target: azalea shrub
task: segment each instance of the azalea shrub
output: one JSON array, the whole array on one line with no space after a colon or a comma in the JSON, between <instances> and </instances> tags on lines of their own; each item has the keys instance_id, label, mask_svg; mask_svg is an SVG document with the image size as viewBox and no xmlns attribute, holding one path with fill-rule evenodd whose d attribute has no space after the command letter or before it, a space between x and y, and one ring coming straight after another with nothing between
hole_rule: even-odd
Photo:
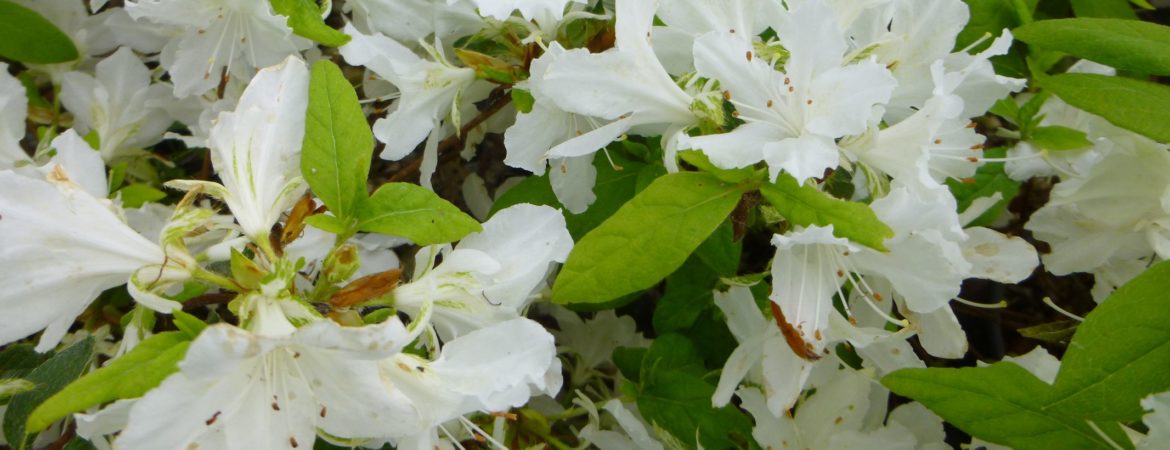
<instances>
[{"instance_id":1,"label":"azalea shrub","mask_svg":"<svg viewBox=\"0 0 1170 450\"><path fill-rule=\"evenodd\" d=\"M1170 449L1170 220L1170 30L1166 12L1136 0L0 0L0 446L16 449L583 449Z\"/></svg>"}]
</instances>

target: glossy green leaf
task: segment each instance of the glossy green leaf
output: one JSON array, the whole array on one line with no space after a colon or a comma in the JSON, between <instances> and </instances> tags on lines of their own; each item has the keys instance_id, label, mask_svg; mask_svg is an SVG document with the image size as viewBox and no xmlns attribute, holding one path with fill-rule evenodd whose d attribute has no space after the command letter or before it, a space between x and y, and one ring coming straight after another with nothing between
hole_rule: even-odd
<instances>
[{"instance_id":1,"label":"glossy green leaf","mask_svg":"<svg viewBox=\"0 0 1170 450\"><path fill-rule=\"evenodd\" d=\"M1136 20L1138 17L1130 5L1128 0L1071 0L1069 1L1076 16L1081 17L1090 17L1113 18Z\"/></svg>"},{"instance_id":2,"label":"glossy green leaf","mask_svg":"<svg viewBox=\"0 0 1170 450\"><path fill-rule=\"evenodd\" d=\"M296 35L312 40L327 46L338 47L349 42L351 36L330 27L326 24L322 15L324 8L314 0L269 0L275 12L287 17L287 24ZM328 3L333 0L321 0Z\"/></svg>"},{"instance_id":3,"label":"glossy green leaf","mask_svg":"<svg viewBox=\"0 0 1170 450\"><path fill-rule=\"evenodd\" d=\"M453 242L458 240L470 233L481 231L482 227L479 222L433 192L417 185L406 183L387 183L379 188L361 208L358 212L359 221L356 228L365 231L404 237L419 245L426 245Z\"/></svg>"},{"instance_id":4,"label":"glossy green leaf","mask_svg":"<svg viewBox=\"0 0 1170 450\"><path fill-rule=\"evenodd\" d=\"M1074 150L1088 148L1094 144L1088 138L1085 132L1062 126L1042 126L1031 130L1031 141L1042 149L1053 151Z\"/></svg>"},{"instance_id":5,"label":"glossy green leaf","mask_svg":"<svg viewBox=\"0 0 1170 450\"><path fill-rule=\"evenodd\" d=\"M46 361L51 355L36 352L32 344L23 343L19 344L8 344L0 353L0 378L22 378L27 374Z\"/></svg>"},{"instance_id":6,"label":"glossy green leaf","mask_svg":"<svg viewBox=\"0 0 1170 450\"><path fill-rule=\"evenodd\" d=\"M954 369L948 368L918 369L905 369L894 372L882 379L882 384L895 393L919 401L947 421L971 435L987 441L1021 450L1072 449L1113 449L1110 445L1082 420L1061 418L1043 409L1051 387L1014 363L1000 362L987 367Z\"/></svg>"},{"instance_id":7,"label":"glossy green leaf","mask_svg":"<svg viewBox=\"0 0 1170 450\"><path fill-rule=\"evenodd\" d=\"M696 251L698 258L719 275L729 277L735 276L739 266L742 249L742 241L734 241L734 230L730 221L724 221L699 247Z\"/></svg>"},{"instance_id":8,"label":"glossy green leaf","mask_svg":"<svg viewBox=\"0 0 1170 450\"><path fill-rule=\"evenodd\" d=\"M31 429L26 428L26 423L36 407L79 377L90 364L93 356L94 340L91 336L55 354L38 367L27 374L24 379L35 384L36 389L18 394L11 399L3 418L3 431L6 439L16 450L23 450L30 439L26 438Z\"/></svg>"},{"instance_id":9,"label":"glossy green leaf","mask_svg":"<svg viewBox=\"0 0 1170 450\"><path fill-rule=\"evenodd\" d=\"M360 204L368 198L367 181L374 144L371 131L353 88L337 66L330 61L322 60L313 65L309 91L309 100L306 115L306 125L301 160L302 173L315 195L320 198L334 215L342 220L356 217Z\"/></svg>"},{"instance_id":10,"label":"glossy green leaf","mask_svg":"<svg viewBox=\"0 0 1170 450\"><path fill-rule=\"evenodd\" d=\"M43 64L68 62L79 58L79 53L71 38L40 14L30 9L8 0L0 0L0 57L26 63Z\"/></svg>"},{"instance_id":11,"label":"glossy green leaf","mask_svg":"<svg viewBox=\"0 0 1170 450\"><path fill-rule=\"evenodd\" d=\"M736 205L744 192L742 187L721 182L709 174L686 172L662 176L618 210L614 215L579 241L563 267L553 289L553 301L560 303L598 303L650 287L681 266L686 259L724 220Z\"/></svg>"},{"instance_id":12,"label":"glossy green leaf","mask_svg":"<svg viewBox=\"0 0 1170 450\"><path fill-rule=\"evenodd\" d=\"M1138 421L1143 413L1138 400L1151 394L1170 390L1170 377L1166 374L1170 365L1170 294L1170 263L1164 262L1149 269L1117 290L1104 302L1092 311L1078 328L1066 352L1055 384L1056 396L1049 408L1054 410L1075 411L1082 417L1098 420Z\"/></svg>"},{"instance_id":13,"label":"glossy green leaf","mask_svg":"<svg viewBox=\"0 0 1170 450\"><path fill-rule=\"evenodd\" d=\"M1062 52L1127 71L1163 75L1170 74L1170 27L1134 20L1099 18L1076 18L1038 21L1016 29L1013 36L1035 47Z\"/></svg>"},{"instance_id":14,"label":"glossy green leaf","mask_svg":"<svg viewBox=\"0 0 1170 450\"><path fill-rule=\"evenodd\" d=\"M697 257L691 257L677 270L667 277L665 291L655 307L652 320L655 331L659 333L665 333L690 327L713 303L713 290L719 277Z\"/></svg>"},{"instance_id":15,"label":"glossy green leaf","mask_svg":"<svg viewBox=\"0 0 1170 450\"><path fill-rule=\"evenodd\" d=\"M705 450L721 450L729 448L747 448L751 439L751 420L738 409L731 405L713 409L711 399L716 387L694 373L684 370L668 370L650 370L642 375L641 387L637 394L637 403L639 411L647 422L669 434L687 449L697 449L700 443ZM648 353L642 367L655 362Z\"/></svg>"},{"instance_id":16,"label":"glossy green leaf","mask_svg":"<svg viewBox=\"0 0 1170 450\"><path fill-rule=\"evenodd\" d=\"M128 185L116 191L115 196L121 199L123 207L128 208L138 208L147 203L156 202L165 198L167 194L163 191L146 184L137 183Z\"/></svg>"},{"instance_id":17,"label":"glossy green leaf","mask_svg":"<svg viewBox=\"0 0 1170 450\"><path fill-rule=\"evenodd\" d=\"M1138 133L1160 142L1170 142L1170 97L1170 87L1154 83L1118 77L1077 73L1058 75L1037 80L1040 86L1052 92L1071 105L1102 117L1115 125Z\"/></svg>"},{"instance_id":18,"label":"glossy green leaf","mask_svg":"<svg viewBox=\"0 0 1170 450\"><path fill-rule=\"evenodd\" d=\"M115 400L137 398L157 386L167 377L178 370L178 363L185 355L191 339L185 332L173 331L158 334L144 340L132 350L106 366L88 374L65 387L39 405L28 418L27 429L31 432L41 431L53 423L73 413Z\"/></svg>"},{"instance_id":19,"label":"glossy green leaf","mask_svg":"<svg viewBox=\"0 0 1170 450\"><path fill-rule=\"evenodd\" d=\"M974 226L986 226L998 219L1009 203L1020 193L1020 183L1010 178L1004 171L1005 163L1001 162L992 162L980 166L973 177L965 181L950 179L945 181L958 202L959 211L966 211L975 200L1000 194L1003 198L988 209L984 214L972 221L969 225ZM987 158L1003 158L1007 151L1003 148L993 148L984 150L983 156Z\"/></svg>"},{"instance_id":20,"label":"glossy green leaf","mask_svg":"<svg viewBox=\"0 0 1170 450\"><path fill-rule=\"evenodd\" d=\"M869 206L861 203L837 199L821 191L811 184L801 185L791 176L782 172L774 184L765 183L760 191L770 204L786 219L794 225L803 226L817 225L822 226L833 225L834 235L885 252L884 240L894 236L893 230L880 221Z\"/></svg>"}]
</instances>

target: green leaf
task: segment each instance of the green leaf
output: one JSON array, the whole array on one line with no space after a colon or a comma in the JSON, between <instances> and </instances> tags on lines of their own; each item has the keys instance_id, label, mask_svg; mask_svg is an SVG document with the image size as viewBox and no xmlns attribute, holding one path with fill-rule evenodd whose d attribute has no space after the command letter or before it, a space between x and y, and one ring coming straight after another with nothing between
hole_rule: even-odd
<instances>
[{"instance_id":1,"label":"green leaf","mask_svg":"<svg viewBox=\"0 0 1170 450\"><path fill-rule=\"evenodd\" d=\"M187 340L192 340L198 336L207 326L207 324L193 315L186 313L181 310L172 311L173 321L177 328L186 335Z\"/></svg>"},{"instance_id":2,"label":"green leaf","mask_svg":"<svg viewBox=\"0 0 1170 450\"><path fill-rule=\"evenodd\" d=\"M702 359L692 341L683 335L675 333L666 333L657 337L642 360L641 373L643 378L656 371L676 371L702 377L706 371Z\"/></svg>"},{"instance_id":3,"label":"green leaf","mask_svg":"<svg viewBox=\"0 0 1170 450\"><path fill-rule=\"evenodd\" d=\"M35 352L33 344L10 344L0 351L0 378L22 378L27 374L46 361L52 355Z\"/></svg>"},{"instance_id":4,"label":"green leaf","mask_svg":"<svg viewBox=\"0 0 1170 450\"><path fill-rule=\"evenodd\" d=\"M612 358L615 365L624 377L632 381L636 382L640 381L641 366L649 349L634 347L616 347L612 354Z\"/></svg>"},{"instance_id":5,"label":"green leaf","mask_svg":"<svg viewBox=\"0 0 1170 450\"><path fill-rule=\"evenodd\" d=\"M340 235L348 233L357 224L351 225L352 222L343 221L334 216L322 214L316 214L306 218L304 222L308 225L335 234Z\"/></svg>"},{"instance_id":6,"label":"green leaf","mask_svg":"<svg viewBox=\"0 0 1170 450\"><path fill-rule=\"evenodd\" d=\"M26 423L35 408L81 375L89 365L93 355L94 339L89 337L55 354L41 365L23 377L36 385L36 389L18 394L11 399L3 418L3 429L5 438L16 450L23 450L31 439L27 436L30 431L39 431L39 429L26 428Z\"/></svg>"},{"instance_id":7,"label":"green leaf","mask_svg":"<svg viewBox=\"0 0 1170 450\"><path fill-rule=\"evenodd\" d=\"M349 42L351 36L330 27L326 24L322 15L325 8L317 4L315 0L269 0L276 13L287 17L287 24L296 35L315 41L326 46L339 47ZM326 3L332 0L321 0Z\"/></svg>"},{"instance_id":8,"label":"green leaf","mask_svg":"<svg viewBox=\"0 0 1170 450\"><path fill-rule=\"evenodd\" d=\"M718 274L725 277L732 277L736 275L739 266L742 249L742 242L734 241L734 231L730 221L725 221L696 249L696 255L709 267Z\"/></svg>"},{"instance_id":9,"label":"green leaf","mask_svg":"<svg viewBox=\"0 0 1170 450\"><path fill-rule=\"evenodd\" d=\"M5 404L9 398L20 393L29 391L35 388L36 385L31 382L30 381L18 378L0 378L0 404Z\"/></svg>"},{"instance_id":10,"label":"green leaf","mask_svg":"<svg viewBox=\"0 0 1170 450\"><path fill-rule=\"evenodd\" d=\"M1042 126L1032 130L1031 135L1032 142L1044 150L1057 151L1082 149L1090 147L1094 144L1088 138L1085 132L1062 126Z\"/></svg>"},{"instance_id":11,"label":"green leaf","mask_svg":"<svg viewBox=\"0 0 1170 450\"><path fill-rule=\"evenodd\" d=\"M527 114L531 112L535 103L535 99L530 92L527 90L516 88L510 89L510 95L512 99L512 102L518 112Z\"/></svg>"},{"instance_id":12,"label":"green leaf","mask_svg":"<svg viewBox=\"0 0 1170 450\"><path fill-rule=\"evenodd\" d=\"M333 214L343 221L356 217L361 204L368 198L367 180L374 146L372 134L353 88L337 66L328 60L320 60L313 65L309 91L309 100L306 115L306 125L301 160L301 172L316 196L321 199Z\"/></svg>"},{"instance_id":13,"label":"green leaf","mask_svg":"<svg viewBox=\"0 0 1170 450\"><path fill-rule=\"evenodd\" d=\"M989 35L998 36L1005 28L1009 29L1017 27L1022 23L1012 0L966 0L970 11L970 18L965 27L957 37L955 49L956 51L966 48ZM985 47L990 43L985 43L980 46Z\"/></svg>"},{"instance_id":14,"label":"green leaf","mask_svg":"<svg viewBox=\"0 0 1170 450\"><path fill-rule=\"evenodd\" d=\"M1076 18L1039 21L1016 29L1013 35L1018 39L1036 47L1063 52L1122 70L1160 75L1170 74L1170 27L1134 20L1098 18Z\"/></svg>"},{"instance_id":15,"label":"green leaf","mask_svg":"<svg viewBox=\"0 0 1170 450\"><path fill-rule=\"evenodd\" d=\"M79 52L70 37L37 12L8 0L0 0L0 57L20 62L38 64L61 63L79 59Z\"/></svg>"},{"instance_id":16,"label":"green leaf","mask_svg":"<svg viewBox=\"0 0 1170 450\"><path fill-rule=\"evenodd\" d=\"M128 208L138 208L147 203L156 202L165 198L167 194L166 193L147 184L130 184L116 191L114 195L120 197L123 207Z\"/></svg>"},{"instance_id":17,"label":"green leaf","mask_svg":"<svg viewBox=\"0 0 1170 450\"><path fill-rule=\"evenodd\" d=\"M436 194L422 187L407 183L387 183L379 188L359 210L357 228L364 231L404 237L419 245L426 245L453 242L473 232L481 231L482 227L479 222Z\"/></svg>"},{"instance_id":18,"label":"green leaf","mask_svg":"<svg viewBox=\"0 0 1170 450\"><path fill-rule=\"evenodd\" d=\"M774 208L792 224L802 226L818 225L823 227L833 224L834 235L882 251L886 251L883 241L894 236L893 230L880 221L869 206L861 203L837 199L821 191L811 184L801 186L794 177L782 172L774 184L764 184L761 188L761 193Z\"/></svg>"},{"instance_id":19,"label":"green leaf","mask_svg":"<svg viewBox=\"0 0 1170 450\"><path fill-rule=\"evenodd\" d=\"M1170 107L1170 87L1150 82L1101 75L1076 73L1058 75L1037 80L1040 86L1049 90L1071 105L1102 117L1115 125L1141 134L1163 143L1170 142Z\"/></svg>"},{"instance_id":20,"label":"green leaf","mask_svg":"<svg viewBox=\"0 0 1170 450\"><path fill-rule=\"evenodd\" d=\"M1109 449L1113 448L1082 420L1061 418L1042 409L1051 387L1014 363L1000 362L986 367L953 369L949 368L905 369L894 372L882 379L882 384L897 394L919 401L947 421L971 435L993 443L1009 446L1018 450L1043 449Z\"/></svg>"},{"instance_id":21,"label":"green leaf","mask_svg":"<svg viewBox=\"0 0 1170 450\"><path fill-rule=\"evenodd\" d=\"M751 420L732 405L712 409L711 400L715 387L697 375L679 370L654 370L643 375L641 388L637 396L637 405L642 416L654 426L669 433L675 439L689 449L697 449L696 434L704 449L717 450L746 447L751 439Z\"/></svg>"},{"instance_id":22,"label":"green leaf","mask_svg":"<svg viewBox=\"0 0 1170 450\"><path fill-rule=\"evenodd\" d=\"M652 317L652 322L656 332L663 333L684 329L691 326L702 312L713 304L713 290L718 280L718 276L698 258L691 257L676 271L666 278L666 287L663 295L658 301Z\"/></svg>"},{"instance_id":23,"label":"green leaf","mask_svg":"<svg viewBox=\"0 0 1170 450\"><path fill-rule=\"evenodd\" d=\"M1129 5L1127 0L1071 0L1069 1L1077 17L1091 17L1114 18L1134 20L1138 19L1137 15Z\"/></svg>"},{"instance_id":24,"label":"green leaf","mask_svg":"<svg viewBox=\"0 0 1170 450\"><path fill-rule=\"evenodd\" d=\"M185 355L191 341L187 333L172 331L155 335L141 342L132 350L106 366L88 374L65 387L37 407L28 418L27 429L31 432L41 431L53 423L73 413L115 400L137 398L157 386L167 377L178 370L178 363Z\"/></svg>"},{"instance_id":25,"label":"green leaf","mask_svg":"<svg viewBox=\"0 0 1170 450\"><path fill-rule=\"evenodd\" d=\"M553 289L553 300L558 303L598 303L650 287L681 266L686 259L724 220L735 207L743 193L743 188L721 182L709 174L685 172L662 176L623 206L605 222L586 235L576 245L562 269Z\"/></svg>"},{"instance_id":26,"label":"green leaf","mask_svg":"<svg viewBox=\"0 0 1170 450\"><path fill-rule=\"evenodd\" d=\"M1098 420L1138 421L1144 413L1138 401L1147 395L1170 390L1170 377L1166 376L1170 363L1170 287L1170 263L1164 262L1156 265L1118 289L1104 302L1090 313L1079 327L1064 356L1061 369L1055 383L1056 397L1049 408L1077 412L1081 417Z\"/></svg>"}]
</instances>

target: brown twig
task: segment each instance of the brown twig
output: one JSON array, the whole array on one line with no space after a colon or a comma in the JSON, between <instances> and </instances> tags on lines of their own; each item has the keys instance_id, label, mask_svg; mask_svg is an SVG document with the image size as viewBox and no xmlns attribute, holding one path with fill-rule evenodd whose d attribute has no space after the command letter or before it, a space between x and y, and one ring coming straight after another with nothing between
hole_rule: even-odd
<instances>
[{"instance_id":1,"label":"brown twig","mask_svg":"<svg viewBox=\"0 0 1170 450\"><path fill-rule=\"evenodd\" d=\"M184 310L191 310L203 306L225 303L229 302L236 297L237 293L213 293L200 295L184 302L183 307Z\"/></svg>"}]
</instances>

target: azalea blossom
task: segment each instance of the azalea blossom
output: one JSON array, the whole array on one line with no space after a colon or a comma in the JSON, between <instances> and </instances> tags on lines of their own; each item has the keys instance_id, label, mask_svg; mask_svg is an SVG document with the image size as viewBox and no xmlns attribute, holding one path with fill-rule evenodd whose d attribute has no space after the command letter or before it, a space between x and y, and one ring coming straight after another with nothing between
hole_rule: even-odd
<instances>
[{"instance_id":1,"label":"azalea blossom","mask_svg":"<svg viewBox=\"0 0 1170 450\"><path fill-rule=\"evenodd\" d=\"M230 0L140 0L126 2L126 10L135 20L152 22L169 27L171 34L170 40L162 50L161 61L174 82L174 93L178 98L201 94L219 86L222 77L227 76L247 80L256 73L256 69L273 65L310 46L310 41L293 35L286 23L287 18L274 14L268 2Z\"/></svg>"},{"instance_id":2,"label":"azalea blossom","mask_svg":"<svg viewBox=\"0 0 1170 450\"><path fill-rule=\"evenodd\" d=\"M8 73L8 65L0 62L0 170L10 169L19 161L26 161L30 159L19 143L25 135L25 120L27 116L27 98L25 90L18 80Z\"/></svg>"},{"instance_id":3,"label":"azalea blossom","mask_svg":"<svg viewBox=\"0 0 1170 450\"><path fill-rule=\"evenodd\" d=\"M198 186L227 204L246 235L255 242L266 245L269 232L284 211L291 207L308 187L300 174L300 150L305 128L304 122L308 99L309 72L303 61L290 57L281 64L261 70L248 86L235 110L221 113L212 128L208 142L211 150L212 163L222 183L191 180L173 180L168 185L189 190Z\"/></svg>"}]
</instances>

